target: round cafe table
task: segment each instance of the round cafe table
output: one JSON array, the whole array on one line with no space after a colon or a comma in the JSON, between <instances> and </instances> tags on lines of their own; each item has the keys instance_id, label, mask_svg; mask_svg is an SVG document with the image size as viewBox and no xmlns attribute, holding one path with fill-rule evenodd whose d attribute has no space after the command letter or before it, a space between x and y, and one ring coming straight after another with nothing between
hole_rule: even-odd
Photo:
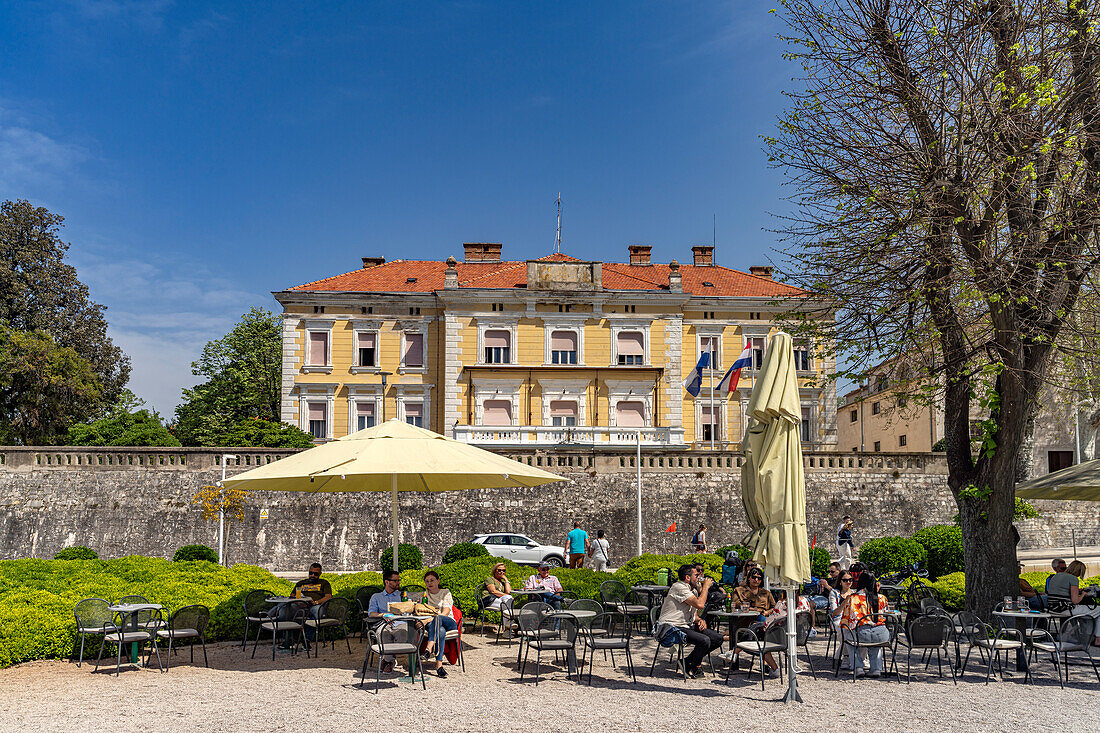
<instances>
[{"instance_id":1,"label":"round cafe table","mask_svg":"<svg viewBox=\"0 0 1100 733\"><path fill-rule=\"evenodd\" d=\"M154 610L158 611L163 610L163 606L159 604L143 603L129 603L127 604L117 604L108 606L108 610L121 615L123 620L121 623L131 631L138 631L138 615L140 611L147 610ZM130 651L131 663L137 664L138 658L138 643L132 641ZM152 643L156 643L155 633Z\"/></svg>"},{"instance_id":2,"label":"round cafe table","mask_svg":"<svg viewBox=\"0 0 1100 733\"><path fill-rule=\"evenodd\" d=\"M1021 640L1026 639L1028 626L1027 619L1041 619L1064 618L1070 614L1055 614L1048 612L1021 611L1011 610L1001 610L993 612L993 616L1015 620L1015 629L1019 632ZM1017 649L1016 660L1017 671L1028 672L1028 666L1026 648L1026 644Z\"/></svg>"}]
</instances>

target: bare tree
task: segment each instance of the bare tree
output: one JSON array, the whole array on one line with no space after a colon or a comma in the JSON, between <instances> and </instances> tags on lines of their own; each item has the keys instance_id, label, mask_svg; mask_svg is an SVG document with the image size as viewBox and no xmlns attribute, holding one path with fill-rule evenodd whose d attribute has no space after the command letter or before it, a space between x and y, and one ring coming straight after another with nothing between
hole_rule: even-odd
<instances>
[{"instance_id":1,"label":"bare tree","mask_svg":"<svg viewBox=\"0 0 1100 733\"><path fill-rule=\"evenodd\" d=\"M803 69L775 137L765 139L771 161L786 173L793 206L780 228L790 258L786 268L793 279L837 307L835 324L822 319L823 336L859 367L902 354L908 364L928 364L925 382L942 384L949 483L958 503L964 538L968 608L987 614L998 598L1016 589L1015 554L1011 526L1018 454L1024 445L1054 344L1077 305L1082 284L1098 263L1097 231L1100 196L1100 58L1097 45L1097 9L1089 0L784 0L790 57ZM971 404L982 412L980 450L971 451Z\"/></svg>"}]
</instances>

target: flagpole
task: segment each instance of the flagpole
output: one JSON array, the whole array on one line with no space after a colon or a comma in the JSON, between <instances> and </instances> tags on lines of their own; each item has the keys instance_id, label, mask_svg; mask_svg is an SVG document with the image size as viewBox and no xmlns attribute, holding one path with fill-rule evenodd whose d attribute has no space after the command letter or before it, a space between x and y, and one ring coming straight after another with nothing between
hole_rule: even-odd
<instances>
[{"instance_id":1,"label":"flagpole","mask_svg":"<svg viewBox=\"0 0 1100 733\"><path fill-rule=\"evenodd\" d=\"M715 435L717 423L714 411L714 383L713 379L714 375L714 365L710 364L710 389L709 402L710 408L711 432L711 446L712 452L715 448Z\"/></svg>"}]
</instances>

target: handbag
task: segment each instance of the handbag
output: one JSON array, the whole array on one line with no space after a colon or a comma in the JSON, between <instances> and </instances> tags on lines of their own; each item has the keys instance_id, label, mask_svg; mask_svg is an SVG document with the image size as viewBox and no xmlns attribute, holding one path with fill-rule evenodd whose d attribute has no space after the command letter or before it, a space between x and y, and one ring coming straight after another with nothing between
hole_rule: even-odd
<instances>
[{"instance_id":1,"label":"handbag","mask_svg":"<svg viewBox=\"0 0 1100 733\"><path fill-rule=\"evenodd\" d=\"M1047 610L1053 613L1068 613L1072 611L1074 604L1068 599L1052 597L1048 596L1047 605Z\"/></svg>"},{"instance_id":2,"label":"handbag","mask_svg":"<svg viewBox=\"0 0 1100 733\"><path fill-rule=\"evenodd\" d=\"M433 607L423 603L417 602L413 604L412 614L417 615L434 616L438 615L438 611Z\"/></svg>"}]
</instances>

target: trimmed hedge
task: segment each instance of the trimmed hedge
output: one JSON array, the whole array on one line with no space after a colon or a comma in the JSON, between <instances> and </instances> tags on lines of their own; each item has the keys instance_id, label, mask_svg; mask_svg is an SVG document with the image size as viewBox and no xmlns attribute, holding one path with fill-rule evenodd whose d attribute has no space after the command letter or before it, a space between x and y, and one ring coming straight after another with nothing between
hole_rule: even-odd
<instances>
[{"instance_id":1,"label":"trimmed hedge","mask_svg":"<svg viewBox=\"0 0 1100 733\"><path fill-rule=\"evenodd\" d=\"M199 544L181 546L175 553L173 557L173 562L185 562L202 561L214 563L218 562L217 552L213 549L205 545Z\"/></svg>"},{"instance_id":2,"label":"trimmed hedge","mask_svg":"<svg viewBox=\"0 0 1100 733\"><path fill-rule=\"evenodd\" d=\"M423 566L423 555L417 546L409 543L400 543L398 547L399 568L402 572L405 570L420 570ZM380 560L380 566L384 572L388 572L392 570L393 566L393 546L386 548L381 555Z\"/></svg>"},{"instance_id":3,"label":"trimmed hedge","mask_svg":"<svg viewBox=\"0 0 1100 733\"><path fill-rule=\"evenodd\" d=\"M896 572L919 562L925 562L927 558L927 552L923 545L911 539L896 536L868 540L861 545L859 552L859 561L873 564L878 574Z\"/></svg>"},{"instance_id":4,"label":"trimmed hedge","mask_svg":"<svg viewBox=\"0 0 1100 733\"><path fill-rule=\"evenodd\" d=\"M816 546L810 551L811 572L814 577L822 578L827 576L829 564L832 562L830 555L825 549Z\"/></svg>"},{"instance_id":5,"label":"trimmed hedge","mask_svg":"<svg viewBox=\"0 0 1100 733\"><path fill-rule=\"evenodd\" d=\"M85 546L75 546L64 548L56 553L54 560L93 560L98 559L98 554L90 548Z\"/></svg>"},{"instance_id":6,"label":"trimmed hedge","mask_svg":"<svg viewBox=\"0 0 1100 733\"><path fill-rule=\"evenodd\" d=\"M964 568L961 529L954 525L933 525L922 529L913 534L911 539L922 545L926 550L928 561L928 569L930 577L937 578L955 573L963 572Z\"/></svg>"},{"instance_id":7,"label":"trimmed hedge","mask_svg":"<svg viewBox=\"0 0 1100 733\"><path fill-rule=\"evenodd\" d=\"M650 584L656 582L657 571L661 568L668 567L675 573L680 565L691 562L703 562L705 569L705 573L718 581L721 577L721 569L724 559L718 555L707 553L682 555L659 555L645 554L633 558L622 565L616 572L614 577L624 583L628 588L635 584Z\"/></svg>"},{"instance_id":8,"label":"trimmed hedge","mask_svg":"<svg viewBox=\"0 0 1100 733\"><path fill-rule=\"evenodd\" d=\"M442 564L447 564L474 557L488 556L489 552L485 546L481 544L470 542L463 542L450 546L444 553L442 559Z\"/></svg>"}]
</instances>

